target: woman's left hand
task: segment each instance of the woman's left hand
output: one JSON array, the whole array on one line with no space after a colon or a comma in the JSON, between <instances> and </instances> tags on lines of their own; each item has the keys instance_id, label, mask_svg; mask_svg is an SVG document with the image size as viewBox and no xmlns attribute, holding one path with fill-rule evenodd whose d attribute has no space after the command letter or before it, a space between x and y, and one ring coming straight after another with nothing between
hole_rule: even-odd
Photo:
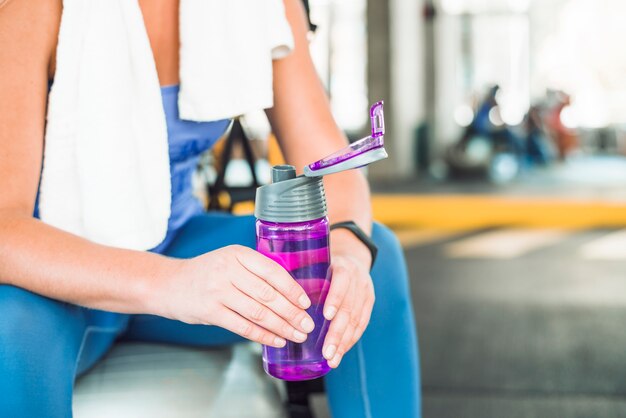
<instances>
[{"instance_id":1,"label":"woman's left hand","mask_svg":"<svg viewBox=\"0 0 626 418\"><path fill-rule=\"evenodd\" d=\"M368 249L348 231L335 230L331 239L332 280L330 289L324 307L324 317L332 321L324 343L323 354L331 368L337 368L343 356L361 337L369 322L375 298L373 285L369 272L371 261L371 256Z\"/></svg>"}]
</instances>

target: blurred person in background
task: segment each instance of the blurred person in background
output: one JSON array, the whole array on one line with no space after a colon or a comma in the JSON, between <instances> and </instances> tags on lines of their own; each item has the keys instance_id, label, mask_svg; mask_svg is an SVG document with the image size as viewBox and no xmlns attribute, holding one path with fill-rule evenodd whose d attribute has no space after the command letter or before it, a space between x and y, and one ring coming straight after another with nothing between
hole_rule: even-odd
<instances>
[{"instance_id":1,"label":"blurred person in background","mask_svg":"<svg viewBox=\"0 0 626 418\"><path fill-rule=\"evenodd\" d=\"M571 102L569 94L559 91L548 92L545 120L546 127L554 142L558 151L558 157L563 162L578 146L578 142L576 134L573 130L564 125L562 118L563 110L569 106Z\"/></svg>"}]
</instances>

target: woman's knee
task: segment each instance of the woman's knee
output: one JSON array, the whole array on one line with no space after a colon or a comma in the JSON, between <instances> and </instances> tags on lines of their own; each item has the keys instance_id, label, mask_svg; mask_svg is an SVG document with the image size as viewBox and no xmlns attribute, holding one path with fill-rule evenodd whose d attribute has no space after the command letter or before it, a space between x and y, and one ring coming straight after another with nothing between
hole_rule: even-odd
<instances>
[{"instance_id":1,"label":"woman's knee","mask_svg":"<svg viewBox=\"0 0 626 418\"><path fill-rule=\"evenodd\" d=\"M72 325L65 322L70 313L66 305L19 288L7 285L0 285L0 357L0 392L5 400L14 407L29 407L25 402L33 402L32 391L46 387L55 392L69 388L70 394L74 368L71 359L76 357L70 352L74 349L68 340L75 334Z\"/></svg>"},{"instance_id":2,"label":"woman's knee","mask_svg":"<svg viewBox=\"0 0 626 418\"><path fill-rule=\"evenodd\" d=\"M6 354L6 350L17 350L24 345L25 340L32 338L32 333L28 330L34 327L36 322L33 311L39 303L39 299L44 299L39 296L20 288L8 285L0 285L0 312L3 312L0 316L0 359L8 359L14 357Z\"/></svg>"},{"instance_id":3,"label":"woman's knee","mask_svg":"<svg viewBox=\"0 0 626 418\"><path fill-rule=\"evenodd\" d=\"M391 253L396 256L402 257L402 248L400 243L393 231L386 226L378 222L374 222L372 230L372 238L378 247L380 252L387 252L387 256Z\"/></svg>"},{"instance_id":4,"label":"woman's knee","mask_svg":"<svg viewBox=\"0 0 626 418\"><path fill-rule=\"evenodd\" d=\"M379 223L374 223L372 233L372 238L378 248L378 254L372 269L371 273L378 301L384 296L385 300L393 304L405 302L410 300L409 287L409 280L405 257L399 241L393 232L387 227Z\"/></svg>"}]
</instances>

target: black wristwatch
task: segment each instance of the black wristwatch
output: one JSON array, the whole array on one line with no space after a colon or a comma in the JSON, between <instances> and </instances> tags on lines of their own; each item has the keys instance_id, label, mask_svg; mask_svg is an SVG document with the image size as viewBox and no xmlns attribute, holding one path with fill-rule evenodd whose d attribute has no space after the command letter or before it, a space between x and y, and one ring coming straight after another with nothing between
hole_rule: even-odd
<instances>
[{"instance_id":1,"label":"black wristwatch","mask_svg":"<svg viewBox=\"0 0 626 418\"><path fill-rule=\"evenodd\" d=\"M335 229L342 228L346 229L350 231L368 248L371 253L371 266L373 267L378 251L378 248L372 239L353 221L346 221L344 222L339 222L331 225L330 228L331 231Z\"/></svg>"}]
</instances>

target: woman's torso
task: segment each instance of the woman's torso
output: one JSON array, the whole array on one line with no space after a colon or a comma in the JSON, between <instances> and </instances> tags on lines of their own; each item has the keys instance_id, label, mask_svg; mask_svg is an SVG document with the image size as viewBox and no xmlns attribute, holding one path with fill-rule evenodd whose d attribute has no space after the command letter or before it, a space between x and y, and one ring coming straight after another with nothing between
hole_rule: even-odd
<instances>
[{"instance_id":1,"label":"woman's torso","mask_svg":"<svg viewBox=\"0 0 626 418\"><path fill-rule=\"evenodd\" d=\"M202 210L200 203L193 195L192 178L201 154L209 149L224 132L229 124L228 120L202 123L180 120L178 109L179 27L178 22L179 2L168 0L139 0L147 35L149 39L161 88L162 99L167 124L172 192L171 212L166 238L153 251L160 252L166 248L182 225ZM54 79L56 49L51 54L50 79Z\"/></svg>"},{"instance_id":2,"label":"woman's torso","mask_svg":"<svg viewBox=\"0 0 626 418\"><path fill-rule=\"evenodd\" d=\"M167 247L178 231L189 219L203 210L200 204L193 194L192 177L201 154L210 148L226 129L229 121L204 122L200 123L180 120L178 109L179 57L179 2L175 0L139 0L147 33L153 53L159 81L162 86L161 91L167 124L169 147L172 194L171 212L166 239L152 251L159 252Z\"/></svg>"},{"instance_id":3,"label":"woman's torso","mask_svg":"<svg viewBox=\"0 0 626 418\"><path fill-rule=\"evenodd\" d=\"M222 120L210 122L194 122L180 119L178 109L178 97L179 89L178 85L171 86L161 87L161 94L167 126L170 166L171 184L171 210L166 237L152 252L161 252L169 245L179 229L192 217L202 212L202 205L194 195L193 178L201 155L210 149L213 145L225 132L231 120ZM38 204L35 208L35 216L38 217Z\"/></svg>"},{"instance_id":4,"label":"woman's torso","mask_svg":"<svg viewBox=\"0 0 626 418\"><path fill-rule=\"evenodd\" d=\"M170 166L172 193L171 214L168 223L168 231L165 240L152 251L160 252L165 249L177 232L189 219L202 211L201 205L194 195L193 190L192 178L197 166L201 154L208 150L222 136L229 124L230 120L223 120L212 122L193 122L180 119L178 109L178 86L161 87L161 91L167 124L169 147Z\"/></svg>"}]
</instances>

